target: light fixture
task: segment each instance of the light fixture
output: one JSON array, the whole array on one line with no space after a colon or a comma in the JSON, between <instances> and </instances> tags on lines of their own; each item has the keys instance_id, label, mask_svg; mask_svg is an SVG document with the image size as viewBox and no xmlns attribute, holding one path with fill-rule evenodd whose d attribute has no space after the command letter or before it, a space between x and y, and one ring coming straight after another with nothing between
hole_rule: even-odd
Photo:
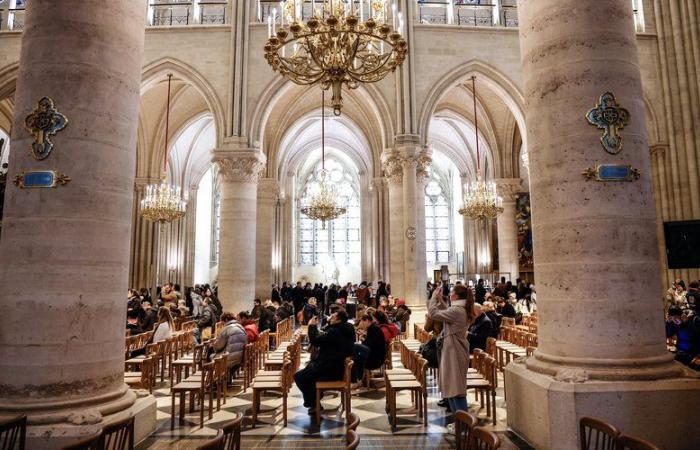
<instances>
[{"instance_id":1,"label":"light fixture","mask_svg":"<svg viewBox=\"0 0 700 450\"><path fill-rule=\"evenodd\" d=\"M312 9L311 16L304 22L302 14L304 0L282 0L280 4L280 28L276 29L276 8L268 20L268 30L269 38L264 48L266 59L273 69L296 84L305 85L320 84L323 90L332 89L332 104L335 115L340 115L343 102L341 92L343 84L349 89L355 89L362 83L378 82L403 63L408 49L406 40L402 37L403 23L402 13L396 11L396 4L391 5L393 24L388 23L389 7L388 0L317 0L321 5L320 12L316 7L316 1L311 1Z\"/></svg>"},{"instance_id":2,"label":"light fixture","mask_svg":"<svg viewBox=\"0 0 700 450\"><path fill-rule=\"evenodd\" d=\"M322 110L321 133L321 167L319 187L319 191L312 196L308 206L304 206L300 208L301 213L314 220L320 220L322 223L322 228L325 229L327 221L333 220L346 213L346 208L337 204L338 195L333 185L328 183L328 175L325 169L325 91L322 91Z\"/></svg>"},{"instance_id":3,"label":"light fixture","mask_svg":"<svg viewBox=\"0 0 700 450\"><path fill-rule=\"evenodd\" d=\"M186 209L186 203L182 198L180 187L168 184L166 178L166 169L168 150L169 116L170 106L171 82L172 74L168 74L168 85L165 136L164 165L160 183L146 186L144 196L141 202L141 215L148 220L158 223L167 223L181 218L185 215Z\"/></svg>"},{"instance_id":4,"label":"light fixture","mask_svg":"<svg viewBox=\"0 0 700 450\"><path fill-rule=\"evenodd\" d=\"M498 196L496 184L493 182L487 182L482 179L480 169L480 151L479 142L478 119L476 105L476 88L475 84L476 76L471 76L472 86L473 102L476 142L476 161L477 167L476 180L464 184L464 203L462 208L460 208L459 213L473 220L485 219L492 220L504 211L502 204L502 198Z\"/></svg>"}]
</instances>

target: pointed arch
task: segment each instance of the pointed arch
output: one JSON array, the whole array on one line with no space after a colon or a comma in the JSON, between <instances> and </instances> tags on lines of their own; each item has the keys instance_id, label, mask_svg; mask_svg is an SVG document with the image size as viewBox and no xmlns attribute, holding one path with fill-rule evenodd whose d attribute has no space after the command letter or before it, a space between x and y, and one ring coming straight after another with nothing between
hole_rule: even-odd
<instances>
[{"instance_id":1,"label":"pointed arch","mask_svg":"<svg viewBox=\"0 0 700 450\"><path fill-rule=\"evenodd\" d=\"M0 100L13 96L16 88L16 84L18 76L19 70L19 62L15 62L1 68L0 69Z\"/></svg>"}]
</instances>

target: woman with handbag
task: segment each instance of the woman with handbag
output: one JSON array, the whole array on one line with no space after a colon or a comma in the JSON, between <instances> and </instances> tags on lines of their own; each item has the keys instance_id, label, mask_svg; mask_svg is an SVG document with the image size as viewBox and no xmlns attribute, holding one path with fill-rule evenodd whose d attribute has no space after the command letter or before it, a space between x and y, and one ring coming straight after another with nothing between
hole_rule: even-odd
<instances>
[{"instance_id":1,"label":"woman with handbag","mask_svg":"<svg viewBox=\"0 0 700 450\"><path fill-rule=\"evenodd\" d=\"M450 297L450 307L443 301L441 289L436 289L427 304L428 314L431 319L443 322L443 329L438 341L439 364L440 368L439 387L443 397L447 398L451 411L455 413L460 410L467 411L466 393L467 389L467 374L469 363L469 345L466 337L468 329L475 317L474 306L475 300L473 292L467 287L463 285L456 285L452 290ZM451 429L448 425L448 431L453 432L454 424Z\"/></svg>"}]
</instances>

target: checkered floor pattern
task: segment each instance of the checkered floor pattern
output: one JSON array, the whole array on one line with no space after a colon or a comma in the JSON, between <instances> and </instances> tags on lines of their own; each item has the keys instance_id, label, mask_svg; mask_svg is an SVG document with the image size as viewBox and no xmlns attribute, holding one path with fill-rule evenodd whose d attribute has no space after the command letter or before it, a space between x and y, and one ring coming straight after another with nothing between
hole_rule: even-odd
<instances>
[{"instance_id":1,"label":"checkered floor pattern","mask_svg":"<svg viewBox=\"0 0 700 450\"><path fill-rule=\"evenodd\" d=\"M263 397L262 410L271 410L260 414L255 429L251 428L251 415L252 393L250 389L244 392L236 386L219 412L215 411L212 420L206 421L203 428L199 428L199 411L187 414L184 425L176 426L174 430L170 429L171 398L169 394L169 386L166 381L154 391L158 407L156 432L137 446L137 450L192 449L215 435L219 426L239 414L244 415L242 441L242 449L307 448L317 447L322 439L322 445L327 448L345 448L342 441L345 430L344 416L340 410L340 399L330 394L323 398L322 403L324 409L320 428L315 425L314 419L303 406L300 392L295 386L291 390L288 401L288 427L282 427L281 398ZM435 380L429 378L428 426L424 426L417 416L410 411L410 393L400 393L397 401L398 409L404 408L407 414L403 416L399 413L397 431L393 434L385 410L384 388L362 388L355 391L352 398L352 411L360 416L359 434L361 438L360 448L424 449L444 449L455 448L454 438L446 432L446 426L450 421L450 414L435 404L440 399ZM475 399L472 391L468 393L469 409L481 419L481 424L498 433L503 443L502 449L530 449L527 445L507 430L503 389L499 388L497 398L497 424L493 426L485 411ZM393 355L396 368L402 366L396 351Z\"/></svg>"}]
</instances>

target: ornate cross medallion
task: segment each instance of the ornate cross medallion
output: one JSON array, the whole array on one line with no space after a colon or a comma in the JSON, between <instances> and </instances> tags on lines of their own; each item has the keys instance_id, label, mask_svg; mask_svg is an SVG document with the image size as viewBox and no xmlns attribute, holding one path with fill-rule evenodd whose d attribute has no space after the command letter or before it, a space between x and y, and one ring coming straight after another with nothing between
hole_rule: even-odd
<instances>
[{"instance_id":1,"label":"ornate cross medallion","mask_svg":"<svg viewBox=\"0 0 700 450\"><path fill-rule=\"evenodd\" d=\"M629 112L617 104L614 94L607 92L600 96L598 105L589 111L586 116L590 124L597 126L600 129L604 130L603 134L600 140L605 151L611 154L616 154L621 151L623 144L623 138L618 132L629 123Z\"/></svg>"},{"instance_id":2,"label":"ornate cross medallion","mask_svg":"<svg viewBox=\"0 0 700 450\"><path fill-rule=\"evenodd\" d=\"M42 160L48 157L54 147L49 137L66 127L68 121L66 117L55 109L53 100L49 97L43 97L39 101L34 111L25 118L25 129L34 136L34 141L31 145L32 153L35 159Z\"/></svg>"}]
</instances>

